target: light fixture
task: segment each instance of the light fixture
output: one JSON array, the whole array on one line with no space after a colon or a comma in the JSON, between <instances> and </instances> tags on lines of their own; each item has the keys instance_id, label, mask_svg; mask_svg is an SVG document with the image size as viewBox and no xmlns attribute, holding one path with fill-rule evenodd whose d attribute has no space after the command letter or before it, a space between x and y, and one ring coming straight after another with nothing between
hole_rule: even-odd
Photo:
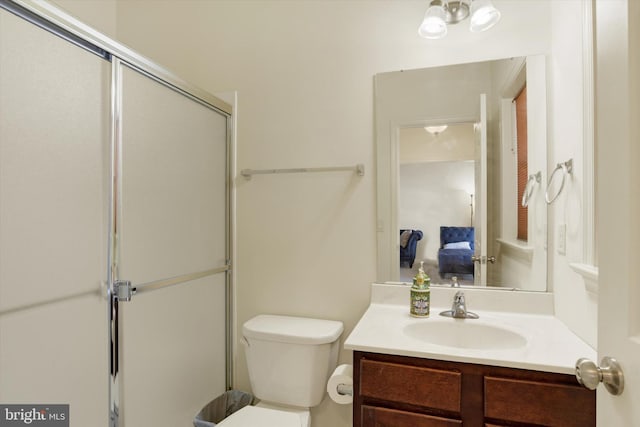
<instances>
[{"instance_id":1,"label":"light fixture","mask_svg":"<svg viewBox=\"0 0 640 427\"><path fill-rule=\"evenodd\" d=\"M446 16L446 12L440 1L437 0L432 2L426 12L422 23L419 28L418 32L422 38L438 39L444 37L447 33ZM434 4L439 3L441 4Z\"/></svg>"},{"instance_id":2,"label":"light fixture","mask_svg":"<svg viewBox=\"0 0 640 427\"><path fill-rule=\"evenodd\" d=\"M428 132L436 136L440 133L447 129L448 126L446 125L439 125L437 126L425 126L424 129Z\"/></svg>"},{"instance_id":3,"label":"light fixture","mask_svg":"<svg viewBox=\"0 0 640 427\"><path fill-rule=\"evenodd\" d=\"M474 0L471 4L470 30L473 32L479 32L487 30L494 26L500 19L501 15L499 11L494 7L490 0Z\"/></svg>"},{"instance_id":4,"label":"light fixture","mask_svg":"<svg viewBox=\"0 0 640 427\"><path fill-rule=\"evenodd\" d=\"M432 39L438 39L447 35L447 24L456 24L470 16L470 30L473 32L485 31L495 25L500 19L500 13L493 5L490 0L461 0L457 1L443 0L431 0L422 23L417 31L421 37Z\"/></svg>"}]
</instances>

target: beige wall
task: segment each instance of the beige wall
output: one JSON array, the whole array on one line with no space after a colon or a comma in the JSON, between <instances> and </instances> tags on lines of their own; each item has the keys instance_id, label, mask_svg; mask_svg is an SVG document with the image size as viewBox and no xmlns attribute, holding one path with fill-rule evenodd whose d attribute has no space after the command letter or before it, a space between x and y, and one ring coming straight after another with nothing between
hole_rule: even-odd
<instances>
[{"instance_id":1,"label":"beige wall","mask_svg":"<svg viewBox=\"0 0 640 427\"><path fill-rule=\"evenodd\" d=\"M450 125L440 134L432 134L428 132L422 127L399 128L399 135L400 147L399 158L399 164L404 164L443 161L454 161L475 160L475 144L474 127L471 123L467 124Z\"/></svg>"},{"instance_id":2,"label":"beige wall","mask_svg":"<svg viewBox=\"0 0 640 427\"><path fill-rule=\"evenodd\" d=\"M112 38L116 39L116 0L50 0L51 3L93 28Z\"/></svg>"}]
</instances>

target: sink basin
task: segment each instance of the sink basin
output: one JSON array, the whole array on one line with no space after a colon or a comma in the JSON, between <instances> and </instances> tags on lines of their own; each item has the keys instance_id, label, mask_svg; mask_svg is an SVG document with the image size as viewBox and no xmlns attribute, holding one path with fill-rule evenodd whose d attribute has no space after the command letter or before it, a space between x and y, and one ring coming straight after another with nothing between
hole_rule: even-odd
<instances>
[{"instance_id":1,"label":"sink basin","mask_svg":"<svg viewBox=\"0 0 640 427\"><path fill-rule=\"evenodd\" d=\"M430 344L461 349L493 350L498 349L514 349L526 346L527 340L524 336L512 330L495 325L483 323L477 323L477 320L443 319L424 319L426 320L408 325L403 330L404 334L410 337Z\"/></svg>"}]
</instances>

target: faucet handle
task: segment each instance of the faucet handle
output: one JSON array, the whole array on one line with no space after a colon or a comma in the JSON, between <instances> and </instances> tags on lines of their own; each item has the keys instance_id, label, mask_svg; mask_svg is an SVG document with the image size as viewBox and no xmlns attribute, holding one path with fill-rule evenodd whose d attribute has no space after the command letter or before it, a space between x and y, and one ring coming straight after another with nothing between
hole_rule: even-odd
<instances>
[{"instance_id":1,"label":"faucet handle","mask_svg":"<svg viewBox=\"0 0 640 427\"><path fill-rule=\"evenodd\" d=\"M453 301L452 307L453 317L455 318L466 317L466 305L464 293L462 291L458 291L455 295Z\"/></svg>"},{"instance_id":2,"label":"faucet handle","mask_svg":"<svg viewBox=\"0 0 640 427\"><path fill-rule=\"evenodd\" d=\"M463 291L460 290L455 293L451 310L445 311L440 313L441 315L458 319L478 319L479 317L477 314L467 311L466 303L465 299L465 295Z\"/></svg>"},{"instance_id":3,"label":"faucet handle","mask_svg":"<svg viewBox=\"0 0 640 427\"><path fill-rule=\"evenodd\" d=\"M460 287L460 283L459 285L457 276L454 276L450 279L452 280L451 287Z\"/></svg>"}]
</instances>

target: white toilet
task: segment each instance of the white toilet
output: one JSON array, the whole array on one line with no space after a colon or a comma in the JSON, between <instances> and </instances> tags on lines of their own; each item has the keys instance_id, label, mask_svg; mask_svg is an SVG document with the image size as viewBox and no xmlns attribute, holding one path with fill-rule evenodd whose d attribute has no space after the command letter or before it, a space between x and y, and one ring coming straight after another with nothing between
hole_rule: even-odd
<instances>
[{"instance_id":1,"label":"white toilet","mask_svg":"<svg viewBox=\"0 0 640 427\"><path fill-rule=\"evenodd\" d=\"M259 315L246 322L243 326L243 337L250 380L253 394L261 401L257 406L248 406L236 412L217 425L221 427L310 427L310 408L320 404L326 391L326 384L337 363L339 348L339 338L343 330L343 322L308 318L268 315Z\"/></svg>"}]
</instances>

